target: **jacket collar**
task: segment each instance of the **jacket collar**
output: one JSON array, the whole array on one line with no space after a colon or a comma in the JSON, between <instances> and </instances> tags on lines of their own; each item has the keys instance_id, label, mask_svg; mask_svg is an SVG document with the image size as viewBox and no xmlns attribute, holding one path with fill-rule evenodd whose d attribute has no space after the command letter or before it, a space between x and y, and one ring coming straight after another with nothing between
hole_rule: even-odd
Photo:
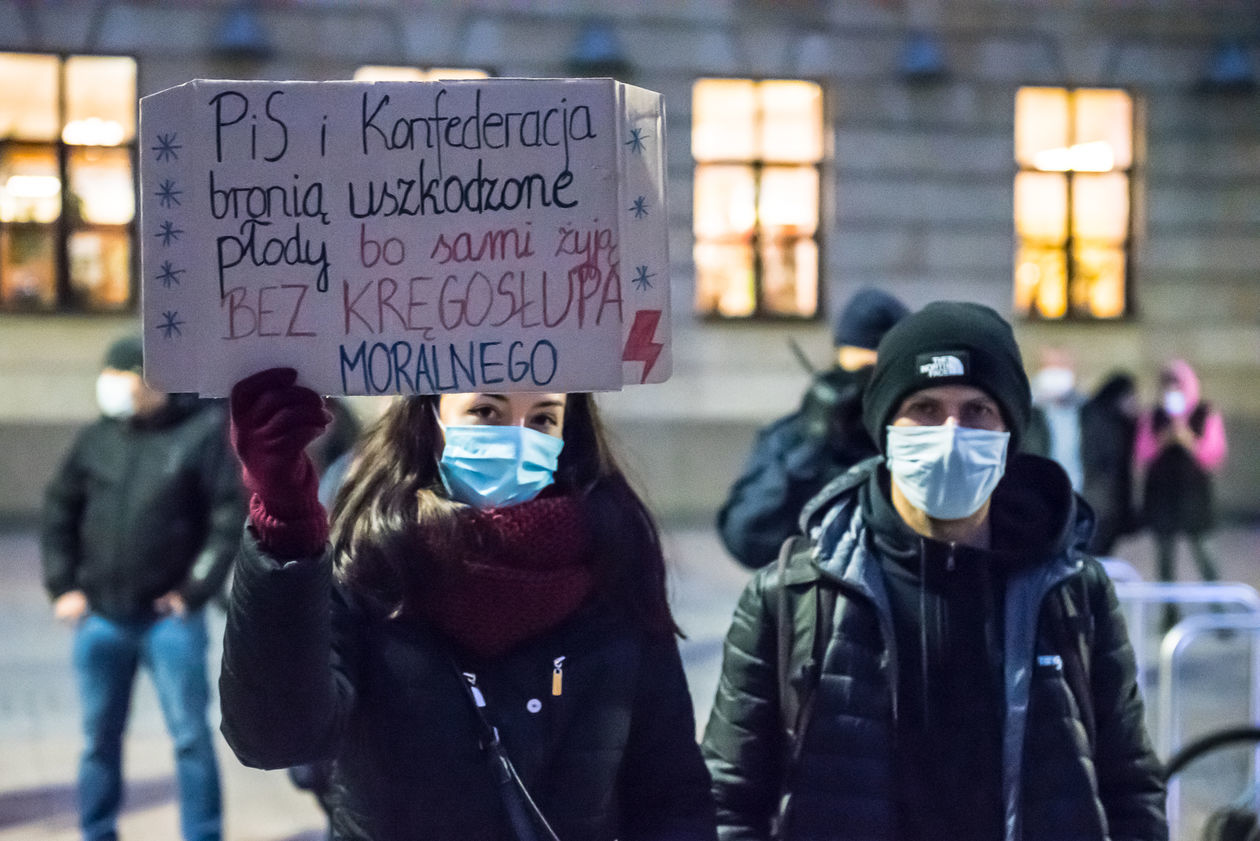
<instances>
[{"instance_id":1,"label":"jacket collar","mask_svg":"<svg viewBox=\"0 0 1260 841\"><path fill-rule=\"evenodd\" d=\"M1011 456L1006 473L994 493L992 518L995 546L999 551L1016 546L1025 563L1045 561L1073 550L1082 551L1093 530L1095 518L1091 508L1072 491L1066 472L1054 461L1027 453ZM857 464L829 483L805 505L800 518L801 531L819 540L818 557L830 557L847 537L856 538L856 529L849 521L860 513L880 535L882 544L914 550L917 536L896 515L887 498L887 474L880 455ZM868 503L863 505L862 496L869 493Z\"/></svg>"},{"instance_id":2,"label":"jacket collar","mask_svg":"<svg viewBox=\"0 0 1260 841\"><path fill-rule=\"evenodd\" d=\"M837 515L834 509L845 505L846 501L855 490L867 482L870 476L883 462L883 456L876 455L857 463L829 482L813 497L806 503L799 517L799 523L802 533L812 536L824 519L833 522Z\"/></svg>"}]
</instances>

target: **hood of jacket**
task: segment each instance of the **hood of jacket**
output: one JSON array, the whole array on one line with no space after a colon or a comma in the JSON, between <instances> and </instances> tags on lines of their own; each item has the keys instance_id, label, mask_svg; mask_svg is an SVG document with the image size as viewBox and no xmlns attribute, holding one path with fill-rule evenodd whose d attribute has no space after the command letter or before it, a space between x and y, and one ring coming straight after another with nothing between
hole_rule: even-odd
<instances>
[{"instance_id":1,"label":"hood of jacket","mask_svg":"<svg viewBox=\"0 0 1260 841\"><path fill-rule=\"evenodd\" d=\"M991 513L993 552L1017 569L1050 561L1072 550L1083 551L1093 530L1096 517L1086 502L1073 492L1066 472L1055 461L1035 455L1019 453L1011 455L1004 475L994 492ZM861 511L881 550L896 558L918 558L921 541L932 554L946 549L946 544L914 533L896 513L888 497L888 474L879 455L858 464L831 482L804 507L800 521L803 532L817 538L823 571L842 578L844 571L831 563L840 560L837 545L852 531L850 521Z\"/></svg>"},{"instance_id":2,"label":"hood of jacket","mask_svg":"<svg viewBox=\"0 0 1260 841\"><path fill-rule=\"evenodd\" d=\"M1201 389L1199 379L1196 373L1190 364L1184 360L1174 359L1167 363L1161 371L1161 380L1166 379L1175 383L1177 388L1184 394L1187 411L1191 410L1200 403L1201 395Z\"/></svg>"}]
</instances>

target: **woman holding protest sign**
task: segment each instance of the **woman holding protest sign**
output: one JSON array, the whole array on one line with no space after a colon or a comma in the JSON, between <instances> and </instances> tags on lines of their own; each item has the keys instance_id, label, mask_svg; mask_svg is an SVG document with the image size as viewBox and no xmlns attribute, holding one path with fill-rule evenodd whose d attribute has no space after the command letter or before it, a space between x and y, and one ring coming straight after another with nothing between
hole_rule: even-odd
<instances>
[{"instance_id":1,"label":"woman holding protest sign","mask_svg":"<svg viewBox=\"0 0 1260 841\"><path fill-rule=\"evenodd\" d=\"M296 384L293 370L273 368L240 381L232 391L232 436L253 501L230 600L221 685L225 736L247 765L271 768L335 757L332 821L335 839L550 839L714 840L713 809L665 591L665 573L656 525L610 456L590 394L459 394L402 398L370 429L334 505L331 535L304 447L327 422L321 397Z\"/></svg>"}]
</instances>

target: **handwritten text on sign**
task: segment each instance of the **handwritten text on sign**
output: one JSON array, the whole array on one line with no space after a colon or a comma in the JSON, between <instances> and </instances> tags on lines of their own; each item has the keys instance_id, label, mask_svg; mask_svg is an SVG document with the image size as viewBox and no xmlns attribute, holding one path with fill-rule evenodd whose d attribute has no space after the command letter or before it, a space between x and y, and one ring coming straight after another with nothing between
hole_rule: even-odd
<instances>
[{"instance_id":1,"label":"handwritten text on sign","mask_svg":"<svg viewBox=\"0 0 1260 841\"><path fill-rule=\"evenodd\" d=\"M660 96L609 80L492 80L443 83L350 83L194 82L142 99L142 209L146 377L159 388L222 395L243 375L274 364L296 367L304 383L327 393L368 394L501 390L596 390L667 378L669 293Z\"/></svg>"}]
</instances>

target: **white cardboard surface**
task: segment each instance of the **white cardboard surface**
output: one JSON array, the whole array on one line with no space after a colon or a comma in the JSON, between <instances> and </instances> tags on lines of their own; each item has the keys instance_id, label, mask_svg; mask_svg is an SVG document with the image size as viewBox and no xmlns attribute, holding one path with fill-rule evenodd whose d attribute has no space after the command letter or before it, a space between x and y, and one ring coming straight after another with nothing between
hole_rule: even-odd
<instances>
[{"instance_id":1,"label":"white cardboard surface","mask_svg":"<svg viewBox=\"0 0 1260 841\"><path fill-rule=\"evenodd\" d=\"M426 83L193 81L141 99L142 283L146 379L161 390L223 396L240 377L277 364L297 368L301 383L327 394L607 390L668 378L671 365L663 104L661 95L608 79L496 79Z\"/></svg>"}]
</instances>

